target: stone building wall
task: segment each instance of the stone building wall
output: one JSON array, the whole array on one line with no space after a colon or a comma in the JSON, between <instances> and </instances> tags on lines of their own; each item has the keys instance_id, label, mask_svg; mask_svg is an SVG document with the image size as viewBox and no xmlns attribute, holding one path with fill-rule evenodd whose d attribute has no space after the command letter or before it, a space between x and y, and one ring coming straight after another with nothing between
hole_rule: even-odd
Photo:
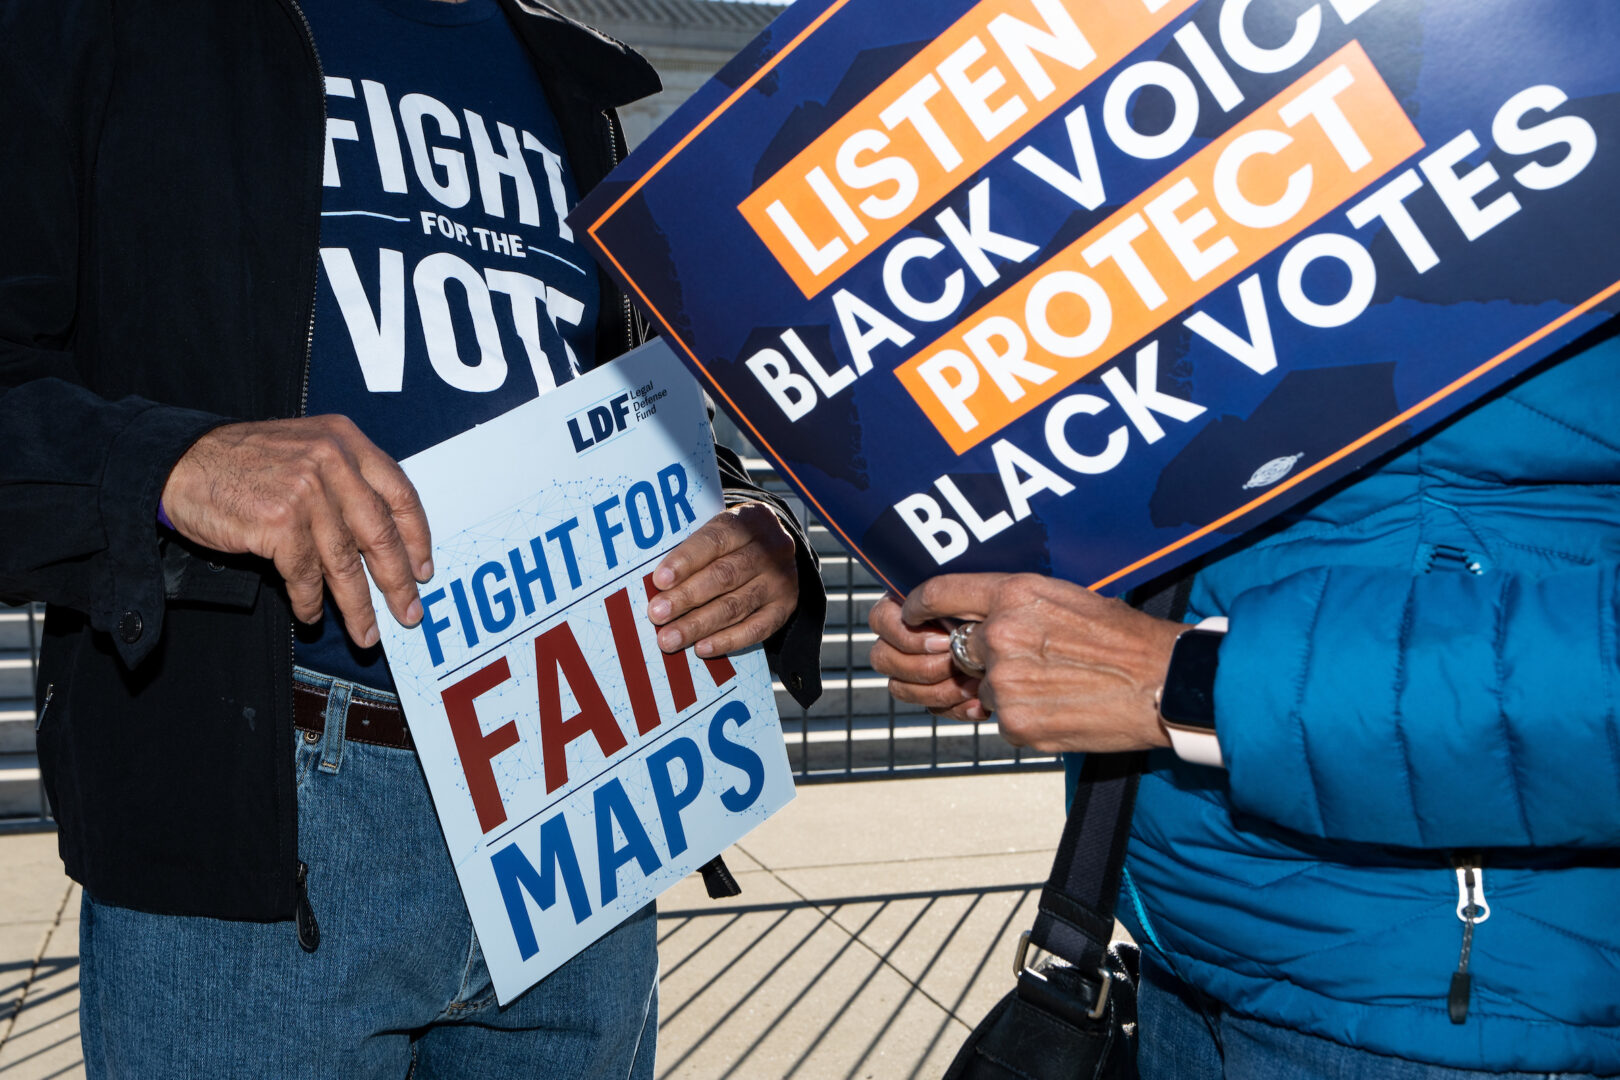
<instances>
[{"instance_id":1,"label":"stone building wall","mask_svg":"<svg viewBox=\"0 0 1620 1080\"><path fill-rule=\"evenodd\" d=\"M651 61L666 85L663 93L620 110L630 145L634 146L784 10L786 5L717 0L547 0L552 7L634 47Z\"/></svg>"}]
</instances>

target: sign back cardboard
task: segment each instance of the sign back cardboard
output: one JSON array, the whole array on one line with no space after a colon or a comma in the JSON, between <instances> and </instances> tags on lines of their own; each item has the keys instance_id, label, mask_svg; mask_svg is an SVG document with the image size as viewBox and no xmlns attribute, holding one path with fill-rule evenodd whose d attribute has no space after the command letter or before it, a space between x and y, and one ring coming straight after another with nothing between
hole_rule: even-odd
<instances>
[{"instance_id":1,"label":"sign back cardboard","mask_svg":"<svg viewBox=\"0 0 1620 1080\"><path fill-rule=\"evenodd\" d=\"M793 783L763 649L710 660L659 651L647 613L652 573L665 553L724 507L707 410L699 387L658 341L401 463L424 503L433 532L436 575L422 589L425 619L413 630L381 618L386 653L498 1000L508 1002L759 824L793 797Z\"/></svg>"},{"instance_id":2,"label":"sign back cardboard","mask_svg":"<svg viewBox=\"0 0 1620 1080\"><path fill-rule=\"evenodd\" d=\"M632 155L570 220L731 412L848 546L899 592L940 571L1024 569L1116 592L1229 541L1487 394L1607 321L1620 286L1620 69L1620 7L1602 0L799 0Z\"/></svg>"}]
</instances>

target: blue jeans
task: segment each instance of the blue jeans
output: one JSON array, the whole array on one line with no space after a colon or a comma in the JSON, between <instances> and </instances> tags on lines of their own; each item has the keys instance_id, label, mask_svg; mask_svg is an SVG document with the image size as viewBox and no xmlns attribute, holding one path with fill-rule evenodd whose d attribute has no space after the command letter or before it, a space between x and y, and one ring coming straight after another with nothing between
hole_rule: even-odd
<instances>
[{"instance_id":1,"label":"blue jeans","mask_svg":"<svg viewBox=\"0 0 1620 1080\"><path fill-rule=\"evenodd\" d=\"M1140 1039L1138 1061L1141 1080L1387 1080L1600 1080L1590 1074L1557 1073L1486 1072L1423 1064L1352 1048L1329 1040L1229 1014L1219 1004L1178 981L1144 951L1138 1010Z\"/></svg>"},{"instance_id":2,"label":"blue jeans","mask_svg":"<svg viewBox=\"0 0 1620 1080\"><path fill-rule=\"evenodd\" d=\"M294 922L264 924L150 915L100 903L85 892L81 918L81 1030L88 1077L148 1080L232 1080L241 1076L285 1080L435 1080L452 1077L539 1077L651 1080L657 1027L655 917L650 905L509 1005L498 1008L415 753L344 740L344 716L349 694L389 697L336 682L323 736L295 741L299 858L308 865L308 895L322 936L314 954L301 949ZM333 680L298 672L303 681L333 686Z\"/></svg>"}]
</instances>

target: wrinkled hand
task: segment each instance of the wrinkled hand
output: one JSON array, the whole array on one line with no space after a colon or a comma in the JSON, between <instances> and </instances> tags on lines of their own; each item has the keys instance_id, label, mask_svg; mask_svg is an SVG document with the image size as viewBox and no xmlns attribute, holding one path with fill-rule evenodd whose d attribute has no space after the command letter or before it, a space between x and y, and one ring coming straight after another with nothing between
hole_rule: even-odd
<instances>
[{"instance_id":1,"label":"wrinkled hand","mask_svg":"<svg viewBox=\"0 0 1620 1080\"><path fill-rule=\"evenodd\" d=\"M890 678L889 690L897 700L925 706L934 714L959 720L976 721L987 719L989 714L979 697L980 680L956 669L949 651L949 635L936 622L913 627L904 622L901 603L892 596L886 596L870 611L869 626L879 636L871 652L871 662L874 669Z\"/></svg>"},{"instance_id":2,"label":"wrinkled hand","mask_svg":"<svg viewBox=\"0 0 1620 1080\"><path fill-rule=\"evenodd\" d=\"M196 543L220 552L252 554L271 560L284 580L294 616L307 624L321 618L324 588L330 590L351 639L364 648L380 640L366 578L368 566L396 619L411 627L423 616L416 583L432 577L430 532L414 487L396 463L374 445L345 416L316 417L225 425L201 437L174 467L163 490L162 505L177 532Z\"/></svg>"},{"instance_id":3,"label":"wrinkled hand","mask_svg":"<svg viewBox=\"0 0 1620 1080\"><path fill-rule=\"evenodd\" d=\"M653 576L653 584L662 591L649 604L649 615L658 630L658 645L666 652L676 652L696 642L695 651L705 657L735 652L766 640L786 623L798 604L798 576L794 542L775 512L760 502L735 505L717 515L667 554Z\"/></svg>"},{"instance_id":4,"label":"wrinkled hand","mask_svg":"<svg viewBox=\"0 0 1620 1080\"><path fill-rule=\"evenodd\" d=\"M1102 598L1077 585L1033 574L965 574L939 576L914 589L899 612L903 624L912 628L943 618L979 621L968 642L969 658L986 669L977 687L977 702L994 713L1008 742L1043 752L1111 752L1168 746L1154 699L1164 680L1174 642L1185 626L1143 614L1116 600ZM914 660L890 673L879 663L891 663L890 654L874 652L874 666L902 682L891 685L899 698L931 704L925 693L944 694L939 678L919 692L905 676L932 673Z\"/></svg>"}]
</instances>

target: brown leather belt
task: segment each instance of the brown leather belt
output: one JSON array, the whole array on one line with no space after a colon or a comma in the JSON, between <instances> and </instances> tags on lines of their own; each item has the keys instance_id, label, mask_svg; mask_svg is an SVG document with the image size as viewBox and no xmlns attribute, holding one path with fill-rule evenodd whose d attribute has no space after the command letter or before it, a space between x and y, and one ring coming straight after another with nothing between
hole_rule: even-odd
<instances>
[{"instance_id":1,"label":"brown leather belt","mask_svg":"<svg viewBox=\"0 0 1620 1080\"><path fill-rule=\"evenodd\" d=\"M381 703L356 694L350 697L345 727L345 740L400 749L415 749L399 703ZM305 741L315 742L324 730L330 691L294 682L294 727L304 732Z\"/></svg>"}]
</instances>

